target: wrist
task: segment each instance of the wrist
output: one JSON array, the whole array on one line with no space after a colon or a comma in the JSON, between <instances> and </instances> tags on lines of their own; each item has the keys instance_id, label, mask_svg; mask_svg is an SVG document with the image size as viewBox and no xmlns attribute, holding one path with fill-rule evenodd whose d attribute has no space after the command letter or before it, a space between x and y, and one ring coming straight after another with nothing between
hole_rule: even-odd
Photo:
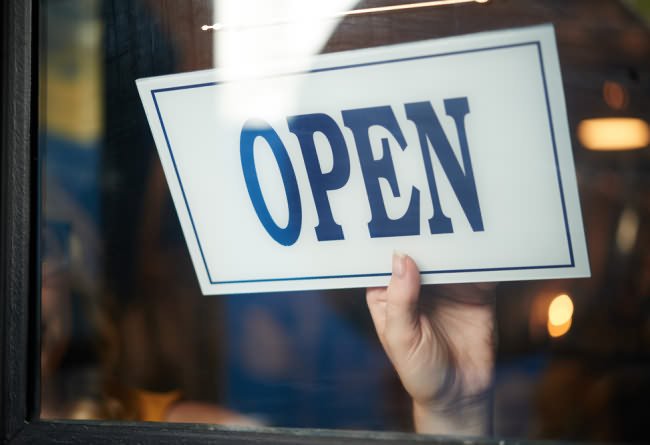
<instances>
[{"instance_id":1,"label":"wrist","mask_svg":"<svg viewBox=\"0 0 650 445\"><path fill-rule=\"evenodd\" d=\"M481 397L466 403L459 403L452 407L450 406L442 407L438 404L434 403L420 403L414 400L413 403L413 417L415 432L425 434L429 434L475 436L483 436L487 434L489 429L489 416L490 410L489 401L489 397Z\"/></svg>"}]
</instances>

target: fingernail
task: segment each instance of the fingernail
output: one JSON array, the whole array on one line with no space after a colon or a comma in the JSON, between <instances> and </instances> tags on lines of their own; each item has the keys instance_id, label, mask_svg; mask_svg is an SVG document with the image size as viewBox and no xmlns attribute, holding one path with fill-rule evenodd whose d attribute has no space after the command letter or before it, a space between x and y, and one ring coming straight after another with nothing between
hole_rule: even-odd
<instances>
[{"instance_id":1,"label":"fingernail","mask_svg":"<svg viewBox=\"0 0 650 445\"><path fill-rule=\"evenodd\" d=\"M406 255L397 251L393 251L392 268L392 274L400 278L404 276L405 271L405 267Z\"/></svg>"}]
</instances>

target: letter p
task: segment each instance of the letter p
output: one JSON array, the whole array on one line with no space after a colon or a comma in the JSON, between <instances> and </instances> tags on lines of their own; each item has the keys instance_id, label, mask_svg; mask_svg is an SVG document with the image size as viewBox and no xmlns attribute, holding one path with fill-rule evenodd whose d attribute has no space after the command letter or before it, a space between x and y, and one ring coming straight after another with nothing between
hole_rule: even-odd
<instances>
[{"instance_id":1,"label":"letter p","mask_svg":"<svg viewBox=\"0 0 650 445\"><path fill-rule=\"evenodd\" d=\"M350 161L343 135L337 123L327 114L319 113L294 116L287 118L289 129L298 138L303 156L319 220L318 224L315 229L318 241L339 240L344 239L342 227L334 221L327 191L339 189L347 183L350 173ZM323 173L317 154L314 138L316 132L322 133L327 139L331 147L333 158L333 167L329 172Z\"/></svg>"}]
</instances>

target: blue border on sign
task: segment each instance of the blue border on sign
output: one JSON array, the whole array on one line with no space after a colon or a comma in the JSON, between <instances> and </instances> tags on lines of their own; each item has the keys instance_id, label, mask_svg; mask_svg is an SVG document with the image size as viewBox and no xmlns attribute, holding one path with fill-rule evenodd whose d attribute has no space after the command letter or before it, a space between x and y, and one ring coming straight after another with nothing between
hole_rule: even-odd
<instances>
[{"instance_id":1,"label":"blue border on sign","mask_svg":"<svg viewBox=\"0 0 650 445\"><path fill-rule=\"evenodd\" d=\"M555 135L546 79L546 76L540 41L531 41L529 42L434 54L348 65L315 69L306 71L280 74L268 77L279 77L323 72L403 62L478 52L513 48L533 45L537 47L549 123L549 129L551 137L566 233L570 259L570 264L531 266L521 266L490 268L456 269L421 271L421 274L430 274L524 270L564 268L575 266L574 255L569 227L562 181L561 176ZM172 87L151 90L152 97L183 197L206 271L210 284L233 284L263 282L294 281L322 279L390 276L391 272L324 276L312 276L258 279L221 281L214 281L210 272L183 185L180 176L172 148L156 98L156 94L172 91L214 86L226 83L227 82L213 82Z\"/></svg>"}]
</instances>

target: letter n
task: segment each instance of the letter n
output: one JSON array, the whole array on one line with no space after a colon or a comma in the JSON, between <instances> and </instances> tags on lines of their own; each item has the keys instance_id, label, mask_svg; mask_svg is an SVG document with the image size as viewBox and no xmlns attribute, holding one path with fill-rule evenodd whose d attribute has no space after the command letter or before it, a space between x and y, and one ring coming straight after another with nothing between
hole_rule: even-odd
<instances>
[{"instance_id":1,"label":"letter n","mask_svg":"<svg viewBox=\"0 0 650 445\"><path fill-rule=\"evenodd\" d=\"M431 233L453 233L452 221L444 214L440 201L437 188L429 148L430 144L435 153L468 220L473 231L483 231L484 227L478 197L467 140L465 125L465 117L469 112L468 101L466 97L447 99L444 102L446 114L453 118L455 124L461 151L462 161L462 168L440 123L430 103L426 102L409 103L405 105L406 116L416 125L418 133L426 171L429 188L431 195L434 213L429 222Z\"/></svg>"}]
</instances>

